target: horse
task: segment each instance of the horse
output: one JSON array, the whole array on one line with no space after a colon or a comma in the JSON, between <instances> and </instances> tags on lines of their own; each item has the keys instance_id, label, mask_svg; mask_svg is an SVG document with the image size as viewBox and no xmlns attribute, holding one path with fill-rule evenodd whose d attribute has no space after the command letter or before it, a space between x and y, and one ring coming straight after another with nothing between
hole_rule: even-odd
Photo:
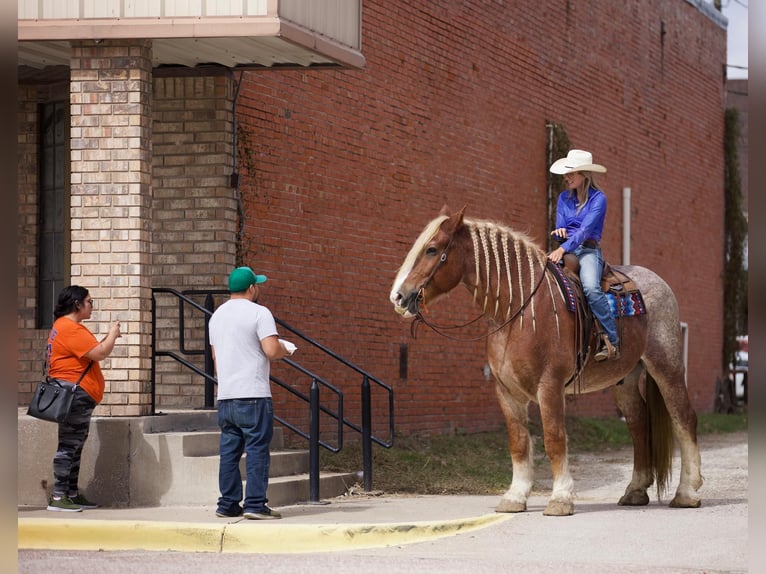
<instances>
[{"instance_id":1,"label":"horse","mask_svg":"<svg viewBox=\"0 0 766 574\"><path fill-rule=\"evenodd\" d=\"M565 516L574 514L574 482L569 470L565 418L566 395L610 388L632 436L634 460L632 476L618 505L641 506L649 504L648 488L655 482L659 501L667 490L671 474L675 439L679 446L681 461L680 480L670 507L695 508L702 504L698 491L703 482L697 436L697 416L690 403L686 387L681 326L676 298L667 283L651 270L636 265L614 266L638 284L646 309L646 314L620 318L620 354L616 359L577 366L578 336L575 314L565 308L562 292L552 275L546 253L526 235L500 223L464 217L465 208L451 215L446 204L437 217L427 224L407 254L395 278L389 297L395 311L405 318L426 321L421 311L462 283L469 291L487 322L487 360L495 381L495 390L506 424L512 468L512 482L494 510L506 513L524 512L533 486L533 445L528 425L530 401L539 405L545 451L550 461L553 487L543 515Z\"/></svg>"}]
</instances>

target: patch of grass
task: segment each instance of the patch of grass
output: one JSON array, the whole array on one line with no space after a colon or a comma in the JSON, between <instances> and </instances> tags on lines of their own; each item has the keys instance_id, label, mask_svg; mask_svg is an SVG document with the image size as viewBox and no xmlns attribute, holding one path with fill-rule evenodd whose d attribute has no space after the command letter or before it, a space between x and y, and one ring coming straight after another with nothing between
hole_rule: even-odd
<instances>
[{"instance_id":1,"label":"patch of grass","mask_svg":"<svg viewBox=\"0 0 766 574\"><path fill-rule=\"evenodd\" d=\"M717 413L706 413L702 414L698 414L698 434L709 434L748 431L748 419L746 413L727 414Z\"/></svg>"},{"instance_id":2,"label":"patch of grass","mask_svg":"<svg viewBox=\"0 0 766 574\"><path fill-rule=\"evenodd\" d=\"M501 494L508 488L512 475L507 435L504 430L471 434L457 434L449 436L397 436L391 450L373 446L373 488L389 493L434 494ZM571 417L566 420L570 452L592 452L629 446L631 441L626 424L618 418L602 419ZM346 444L340 453L334 454L324 451L320 452L320 465L324 471L355 472L363 468L360 442ZM729 414L699 414L698 434L747 431L747 414ZM531 423L530 427L535 443L535 452L538 463L544 455L540 424Z\"/></svg>"}]
</instances>

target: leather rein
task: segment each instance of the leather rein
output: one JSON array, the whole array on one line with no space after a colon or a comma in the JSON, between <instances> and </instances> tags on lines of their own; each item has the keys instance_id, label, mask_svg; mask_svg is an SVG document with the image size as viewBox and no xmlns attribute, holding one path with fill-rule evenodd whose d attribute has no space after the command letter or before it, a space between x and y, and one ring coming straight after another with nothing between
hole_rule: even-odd
<instances>
[{"instance_id":1,"label":"leather rein","mask_svg":"<svg viewBox=\"0 0 766 574\"><path fill-rule=\"evenodd\" d=\"M504 322L484 335L468 338L451 336L443 331L464 328L478 321L486 315L485 311L473 319L461 325L441 326L429 321L423 314L418 303L418 310L411 324L411 336L416 339L416 330L419 323L424 324L438 334L452 340L470 342L485 339L503 329L518 318L531 301L541 285L547 271L547 265L545 265L539 278L533 290L516 311ZM439 260L419 289L417 300L422 303L423 308L427 311L425 304L425 288L435 275L440 266L447 261L447 253L452 243L454 237L453 233L441 254Z\"/></svg>"}]
</instances>

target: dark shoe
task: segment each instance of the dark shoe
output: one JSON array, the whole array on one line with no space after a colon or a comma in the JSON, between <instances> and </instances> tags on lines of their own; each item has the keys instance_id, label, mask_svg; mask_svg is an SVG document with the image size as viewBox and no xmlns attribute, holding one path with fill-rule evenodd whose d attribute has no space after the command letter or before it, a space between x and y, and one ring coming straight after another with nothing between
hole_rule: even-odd
<instances>
[{"instance_id":1,"label":"dark shoe","mask_svg":"<svg viewBox=\"0 0 766 574\"><path fill-rule=\"evenodd\" d=\"M264 506L264 508L260 510L256 511L248 511L244 512L244 517L248 519L255 520L262 520L281 519L283 515L279 512L274 510L267 506Z\"/></svg>"},{"instance_id":2,"label":"dark shoe","mask_svg":"<svg viewBox=\"0 0 766 574\"><path fill-rule=\"evenodd\" d=\"M46 510L52 511L75 512L82 512L83 507L74 503L69 497L62 496L58 498L51 498Z\"/></svg>"},{"instance_id":3,"label":"dark shoe","mask_svg":"<svg viewBox=\"0 0 766 574\"><path fill-rule=\"evenodd\" d=\"M242 516L243 512L242 508L238 508L234 511L225 511L219 510L221 509L216 510L216 516L220 518L234 518Z\"/></svg>"},{"instance_id":4,"label":"dark shoe","mask_svg":"<svg viewBox=\"0 0 766 574\"><path fill-rule=\"evenodd\" d=\"M90 501L81 494L79 494L73 497L70 497L70 500L75 504L80 506L84 509L94 509L99 508L97 504Z\"/></svg>"}]
</instances>

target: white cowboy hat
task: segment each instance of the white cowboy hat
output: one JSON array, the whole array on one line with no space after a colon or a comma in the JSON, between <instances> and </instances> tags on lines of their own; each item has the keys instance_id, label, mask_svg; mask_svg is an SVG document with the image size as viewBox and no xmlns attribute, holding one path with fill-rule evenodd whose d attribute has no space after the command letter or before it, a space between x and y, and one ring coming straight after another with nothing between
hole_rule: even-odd
<instances>
[{"instance_id":1,"label":"white cowboy hat","mask_svg":"<svg viewBox=\"0 0 766 574\"><path fill-rule=\"evenodd\" d=\"M559 159L552 164L550 168L551 173L562 175L573 172L582 171L586 171L604 173L607 171L605 167L601 165L593 163L591 153L583 150L571 149L566 158Z\"/></svg>"}]
</instances>

